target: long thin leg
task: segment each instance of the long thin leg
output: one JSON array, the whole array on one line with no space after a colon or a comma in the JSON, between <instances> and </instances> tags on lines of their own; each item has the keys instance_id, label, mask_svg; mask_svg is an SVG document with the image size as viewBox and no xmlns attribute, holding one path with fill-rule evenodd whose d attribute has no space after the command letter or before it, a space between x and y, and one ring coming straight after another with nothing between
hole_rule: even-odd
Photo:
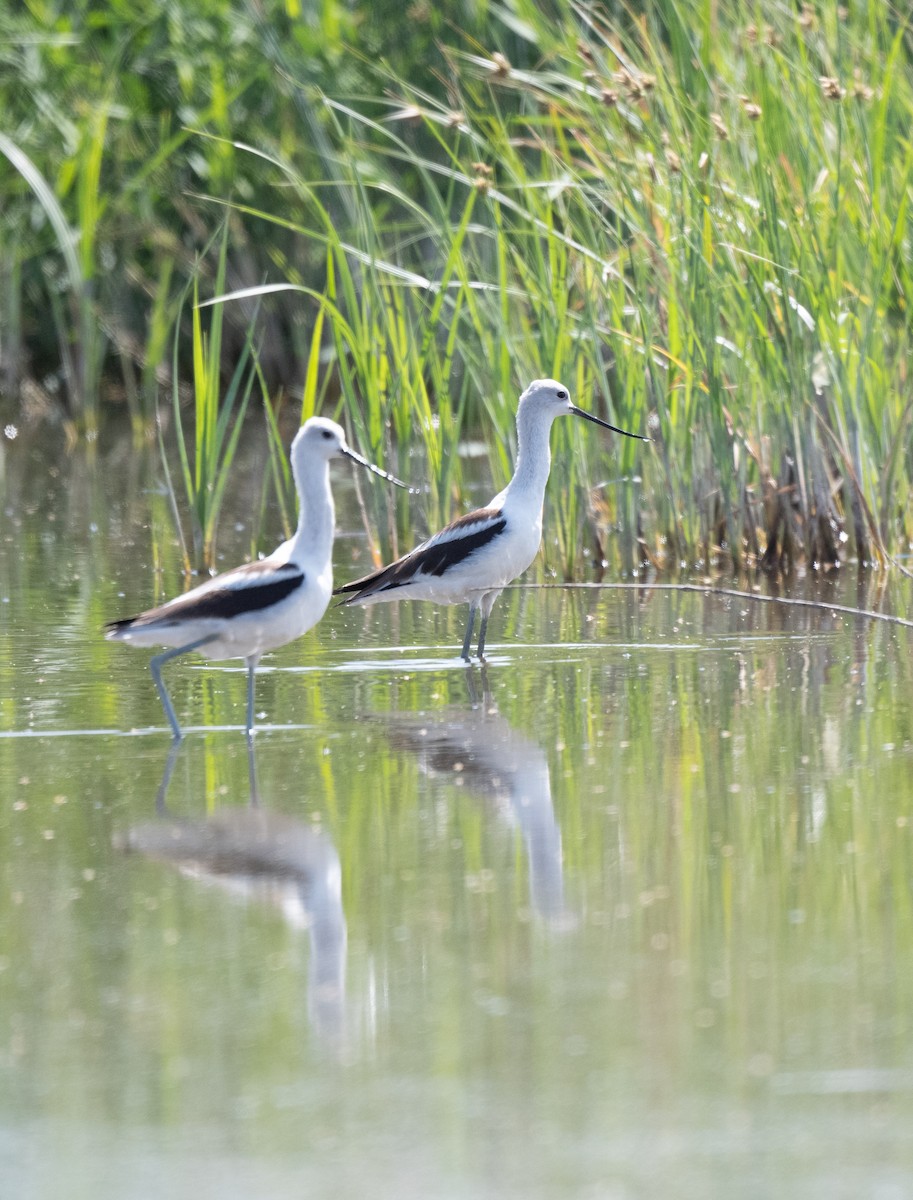
<instances>
[{"instance_id":1,"label":"long thin leg","mask_svg":"<svg viewBox=\"0 0 913 1200\"><path fill-rule=\"evenodd\" d=\"M252 735L254 726L254 693L255 683L254 679L256 667L259 661L259 655L255 656L251 656L247 659L248 673L247 708L247 718L246 729L248 736Z\"/></svg>"},{"instance_id":2,"label":"long thin leg","mask_svg":"<svg viewBox=\"0 0 913 1200\"><path fill-rule=\"evenodd\" d=\"M488 620L488 614L483 614L480 627L478 650L478 657L480 661L484 661L484 648L487 630Z\"/></svg>"},{"instance_id":3,"label":"long thin leg","mask_svg":"<svg viewBox=\"0 0 913 1200\"><path fill-rule=\"evenodd\" d=\"M156 687L166 715L171 726L175 740L180 740L183 736L168 692L161 674L161 668L165 663L174 658L190 652L214 640L215 635L209 635L180 647L173 648L153 657L150 662L150 667Z\"/></svg>"},{"instance_id":4,"label":"long thin leg","mask_svg":"<svg viewBox=\"0 0 913 1200\"><path fill-rule=\"evenodd\" d=\"M461 656L465 661L470 662L470 646L472 637L472 633L478 604L478 600L473 600L470 604L469 615Z\"/></svg>"},{"instance_id":5,"label":"long thin leg","mask_svg":"<svg viewBox=\"0 0 913 1200\"><path fill-rule=\"evenodd\" d=\"M484 649L489 617L494 604L500 594L500 589L495 591L487 593L482 597L481 602L482 619L481 623L478 647L478 657L480 661L484 661Z\"/></svg>"}]
</instances>

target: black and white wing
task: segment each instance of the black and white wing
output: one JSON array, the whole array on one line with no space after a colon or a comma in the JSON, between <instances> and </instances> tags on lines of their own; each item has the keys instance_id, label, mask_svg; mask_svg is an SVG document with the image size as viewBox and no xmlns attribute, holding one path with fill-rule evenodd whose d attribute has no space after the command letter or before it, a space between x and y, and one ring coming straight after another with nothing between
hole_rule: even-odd
<instances>
[{"instance_id":1,"label":"black and white wing","mask_svg":"<svg viewBox=\"0 0 913 1200\"><path fill-rule=\"evenodd\" d=\"M384 591L392 590L429 577L440 577L457 567L462 565L483 548L491 546L505 530L506 520L500 507L491 507L473 511L457 519L404 556L380 570L334 589L334 594L348 596L344 603L352 603Z\"/></svg>"},{"instance_id":2,"label":"black and white wing","mask_svg":"<svg viewBox=\"0 0 913 1200\"><path fill-rule=\"evenodd\" d=\"M165 628L192 622L228 620L250 613L260 612L282 601L304 585L305 577L303 569L293 562L280 563L266 559L233 569L164 604L132 617L109 622L106 626L107 636L116 638L132 629L138 630L152 627Z\"/></svg>"}]
</instances>

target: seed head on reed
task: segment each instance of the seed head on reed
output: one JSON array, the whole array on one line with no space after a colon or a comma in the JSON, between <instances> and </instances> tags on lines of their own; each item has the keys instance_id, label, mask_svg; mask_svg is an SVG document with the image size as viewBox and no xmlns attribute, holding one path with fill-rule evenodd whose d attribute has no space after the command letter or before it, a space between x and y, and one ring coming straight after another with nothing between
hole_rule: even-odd
<instances>
[{"instance_id":1,"label":"seed head on reed","mask_svg":"<svg viewBox=\"0 0 913 1200\"><path fill-rule=\"evenodd\" d=\"M480 162L474 162L472 166L475 173L473 181L473 185L476 190L483 195L488 193L492 184L493 168L487 164Z\"/></svg>"},{"instance_id":2,"label":"seed head on reed","mask_svg":"<svg viewBox=\"0 0 913 1200\"><path fill-rule=\"evenodd\" d=\"M852 88L852 94L854 98L866 102L871 101L875 94L875 90L863 80L860 69L857 67L854 71L854 78Z\"/></svg>"},{"instance_id":3,"label":"seed head on reed","mask_svg":"<svg viewBox=\"0 0 913 1200\"><path fill-rule=\"evenodd\" d=\"M655 76L643 73L635 75L625 69L616 74L615 78L625 90L628 96L635 100L640 99L655 88L656 82Z\"/></svg>"},{"instance_id":4,"label":"seed head on reed","mask_svg":"<svg viewBox=\"0 0 913 1200\"><path fill-rule=\"evenodd\" d=\"M507 78L511 73L512 68L509 61L503 53L497 51L492 53L491 58L493 73L497 78Z\"/></svg>"},{"instance_id":5,"label":"seed head on reed","mask_svg":"<svg viewBox=\"0 0 913 1200\"><path fill-rule=\"evenodd\" d=\"M425 115L424 110L417 105L409 103L389 114L385 119L388 122L402 121L408 124L417 125L422 123Z\"/></svg>"},{"instance_id":6,"label":"seed head on reed","mask_svg":"<svg viewBox=\"0 0 913 1200\"><path fill-rule=\"evenodd\" d=\"M760 119L762 112L761 106L754 102L746 95L740 95L739 99L745 113L749 120L756 121Z\"/></svg>"},{"instance_id":7,"label":"seed head on reed","mask_svg":"<svg viewBox=\"0 0 913 1200\"><path fill-rule=\"evenodd\" d=\"M846 95L845 89L840 84L839 79L834 77L822 76L819 79L819 84L825 97L830 100L839 101Z\"/></svg>"}]
</instances>

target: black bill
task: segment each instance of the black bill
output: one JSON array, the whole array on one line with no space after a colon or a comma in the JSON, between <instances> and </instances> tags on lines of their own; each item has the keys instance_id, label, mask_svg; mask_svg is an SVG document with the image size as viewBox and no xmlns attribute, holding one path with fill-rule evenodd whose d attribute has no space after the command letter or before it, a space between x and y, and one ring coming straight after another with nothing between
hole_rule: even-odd
<instances>
[{"instance_id":1,"label":"black bill","mask_svg":"<svg viewBox=\"0 0 913 1200\"><path fill-rule=\"evenodd\" d=\"M579 416L600 426L622 435L646 442L650 442L650 439L637 434L626 431L603 420L591 413L571 405L568 411L573 414Z\"/></svg>"},{"instance_id":2,"label":"black bill","mask_svg":"<svg viewBox=\"0 0 913 1200\"><path fill-rule=\"evenodd\" d=\"M360 465L366 468L375 474L393 484L404 489L413 494L417 493L418 489L414 489L405 483L372 463L368 460L352 450L347 446L343 451L344 455L348 457Z\"/></svg>"}]
</instances>

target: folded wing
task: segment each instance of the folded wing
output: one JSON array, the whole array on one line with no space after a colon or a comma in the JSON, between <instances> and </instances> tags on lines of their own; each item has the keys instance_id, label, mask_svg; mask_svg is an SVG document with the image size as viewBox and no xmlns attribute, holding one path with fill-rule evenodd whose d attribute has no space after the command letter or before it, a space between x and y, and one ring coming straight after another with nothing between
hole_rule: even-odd
<instances>
[{"instance_id":1,"label":"folded wing","mask_svg":"<svg viewBox=\"0 0 913 1200\"><path fill-rule=\"evenodd\" d=\"M459 518L397 561L375 572L335 589L334 594L349 596L343 603L350 603L430 577L439 577L469 561L479 550L492 544L504 531L507 521L499 507L475 510Z\"/></svg>"}]
</instances>

